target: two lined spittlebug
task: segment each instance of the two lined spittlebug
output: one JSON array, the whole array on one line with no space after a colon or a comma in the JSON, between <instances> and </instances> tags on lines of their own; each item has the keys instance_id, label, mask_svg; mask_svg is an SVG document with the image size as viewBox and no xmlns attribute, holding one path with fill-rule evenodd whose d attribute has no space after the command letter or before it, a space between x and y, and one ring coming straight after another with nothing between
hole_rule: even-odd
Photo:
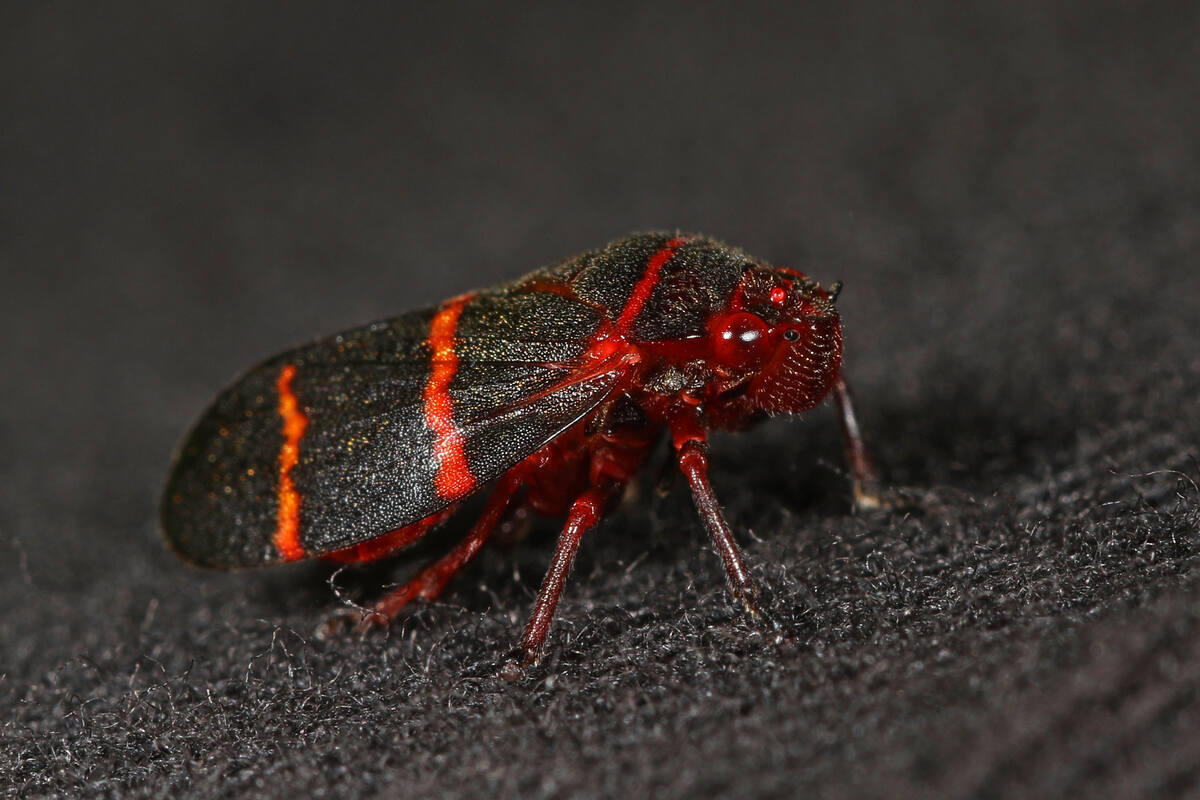
<instances>
[{"instance_id":1,"label":"two lined spittlebug","mask_svg":"<svg viewBox=\"0 0 1200 800\"><path fill-rule=\"evenodd\" d=\"M491 493L476 522L456 548L376 603L363 624L388 621L411 600L436 598L516 504L567 518L520 645L525 662L537 660L581 538L636 472L655 443L667 434L704 526L725 568L730 593L749 612L764 619L742 555L708 480L708 435L712 429L740 430L771 414L806 412L832 393L839 410L856 505L876 508L882 499L840 372L843 339L835 302L839 283L827 291L796 270L766 266L743 252L701 236L655 233L633 235L496 288L468 293L433 308L415 311L294 349L253 368L217 397L181 444L165 491L161 513L165 537L178 555L196 564L223 569L319 557L348 563L375 560L413 544L478 491Z\"/></svg>"}]
</instances>

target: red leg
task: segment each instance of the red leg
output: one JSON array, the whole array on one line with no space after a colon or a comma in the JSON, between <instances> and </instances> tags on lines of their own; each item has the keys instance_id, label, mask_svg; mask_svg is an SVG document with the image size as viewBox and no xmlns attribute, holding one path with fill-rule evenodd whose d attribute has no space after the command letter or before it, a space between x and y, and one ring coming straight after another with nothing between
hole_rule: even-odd
<instances>
[{"instance_id":1,"label":"red leg","mask_svg":"<svg viewBox=\"0 0 1200 800\"><path fill-rule=\"evenodd\" d=\"M539 592L532 615L521 641L520 647L523 652L523 666L536 663L546 638L558 603L583 534L594 526L599 520L607 503L620 486L618 482L606 481L587 490L572 503L552 561Z\"/></svg>"},{"instance_id":2,"label":"red leg","mask_svg":"<svg viewBox=\"0 0 1200 800\"><path fill-rule=\"evenodd\" d=\"M383 597L372 606L371 611L360 623L360 628L389 623L401 609L414 599L432 600L438 597L449 580L474 556L501 520L504 512L519 485L519 481L510 479L501 482L494 491L486 507L465 538L449 553L424 569L408 582Z\"/></svg>"},{"instance_id":3,"label":"red leg","mask_svg":"<svg viewBox=\"0 0 1200 800\"><path fill-rule=\"evenodd\" d=\"M708 456L707 431L697 411L690 407L670 420L671 433L679 467L689 484L698 513L723 564L730 593L750 614L774 627L779 626L757 606L758 591L746 568L742 553L724 516L708 478Z\"/></svg>"}]
</instances>

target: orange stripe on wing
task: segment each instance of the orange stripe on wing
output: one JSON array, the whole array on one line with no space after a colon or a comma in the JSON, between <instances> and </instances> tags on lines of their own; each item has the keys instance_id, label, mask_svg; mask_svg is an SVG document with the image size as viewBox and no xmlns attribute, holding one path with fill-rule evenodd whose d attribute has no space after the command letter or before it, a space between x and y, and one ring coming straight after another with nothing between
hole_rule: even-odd
<instances>
[{"instance_id":1,"label":"orange stripe on wing","mask_svg":"<svg viewBox=\"0 0 1200 800\"><path fill-rule=\"evenodd\" d=\"M622 335L627 334L636 319L651 296L659 280L662 268L686 242L687 238L673 237L650 258L643 273L616 323L617 330Z\"/></svg>"},{"instance_id":2,"label":"orange stripe on wing","mask_svg":"<svg viewBox=\"0 0 1200 800\"><path fill-rule=\"evenodd\" d=\"M290 472L299 461L299 444L308 424L308 418L301 410L291 385L296 372L295 365L287 365L281 371L277 380L276 387L279 398L278 412L282 421L284 441L278 456L279 478L277 493L277 519L274 544L285 561L294 561L304 557L305 552L300 540L300 512L301 496L296 488Z\"/></svg>"},{"instance_id":3,"label":"orange stripe on wing","mask_svg":"<svg viewBox=\"0 0 1200 800\"><path fill-rule=\"evenodd\" d=\"M431 373L423 395L426 424L435 434L434 449L438 465L435 481L438 494L446 499L457 499L470 492L476 485L476 480L470 470L465 454L463 436L455 421L449 387L457 371L459 362L455 349L455 336L460 316L471 295L465 295L448 302L438 311L431 322L428 343L431 350Z\"/></svg>"}]
</instances>

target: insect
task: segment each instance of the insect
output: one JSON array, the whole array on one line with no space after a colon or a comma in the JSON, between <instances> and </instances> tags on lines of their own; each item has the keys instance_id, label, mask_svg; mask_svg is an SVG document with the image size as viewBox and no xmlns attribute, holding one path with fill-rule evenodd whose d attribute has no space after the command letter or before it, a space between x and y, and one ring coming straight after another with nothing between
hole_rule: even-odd
<instances>
[{"instance_id":1,"label":"insect","mask_svg":"<svg viewBox=\"0 0 1200 800\"><path fill-rule=\"evenodd\" d=\"M724 566L729 592L751 615L764 619L754 583L710 483L708 436L712 429L742 430L769 415L806 412L831 393L838 408L856 507L873 508L887 504L857 425L847 386L839 374L843 341L835 303L841 283L826 290L798 271L764 265L743 252L701 235L636 234L495 288L472 293L293 349L254 367L219 395L186 437L176 454L161 506L161 525L171 548L188 562L215 568L250 567L317 557L340 562L369 562L403 549L423 537L478 492L490 493L477 520L457 547L375 603L361 625L385 624L412 600L436 598L516 504L566 520L519 647L524 665L538 660L581 537L596 524L665 432L708 535Z\"/></svg>"}]
</instances>

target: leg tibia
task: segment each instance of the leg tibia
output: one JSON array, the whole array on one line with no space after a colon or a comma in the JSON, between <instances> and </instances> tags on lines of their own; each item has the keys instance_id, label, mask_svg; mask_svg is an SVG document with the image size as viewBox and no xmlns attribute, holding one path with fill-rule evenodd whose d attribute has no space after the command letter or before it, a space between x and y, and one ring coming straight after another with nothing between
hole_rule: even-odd
<instances>
[{"instance_id":1,"label":"leg tibia","mask_svg":"<svg viewBox=\"0 0 1200 800\"><path fill-rule=\"evenodd\" d=\"M577 498L571 505L550 566L543 581L529 622L521 641L524 664L536 663L549 630L558 603L583 534L598 522L608 501L619 487L618 483L609 483L590 488Z\"/></svg>"},{"instance_id":2,"label":"leg tibia","mask_svg":"<svg viewBox=\"0 0 1200 800\"><path fill-rule=\"evenodd\" d=\"M724 516L708 478L707 444L696 440L689 440L678 450L678 466L688 482L696 508L712 544L722 561L725 571L729 590L734 598L756 616L762 615L755 603L757 589L746 568L742 553Z\"/></svg>"},{"instance_id":3,"label":"leg tibia","mask_svg":"<svg viewBox=\"0 0 1200 800\"><path fill-rule=\"evenodd\" d=\"M672 440L676 449L678 466L688 482L696 508L713 546L722 561L726 574L728 589L735 600L752 616L774 628L779 627L757 604L758 591L746 568L741 551L725 518L708 478L708 457L707 430L697 410L685 409L670 421Z\"/></svg>"}]
</instances>

